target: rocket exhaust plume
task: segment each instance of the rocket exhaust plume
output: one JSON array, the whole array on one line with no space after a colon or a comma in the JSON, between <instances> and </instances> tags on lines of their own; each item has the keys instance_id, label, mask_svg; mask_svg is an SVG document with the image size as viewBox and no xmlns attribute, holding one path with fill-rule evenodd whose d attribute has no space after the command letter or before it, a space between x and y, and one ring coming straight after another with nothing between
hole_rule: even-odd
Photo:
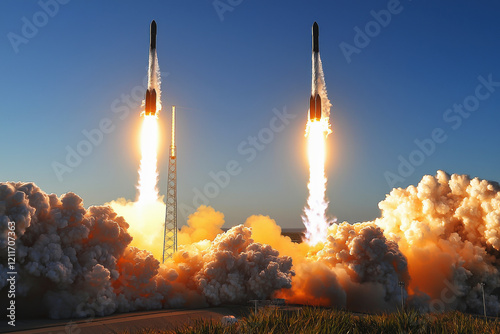
<instances>
[{"instance_id":1,"label":"rocket exhaust plume","mask_svg":"<svg viewBox=\"0 0 500 334\"><path fill-rule=\"evenodd\" d=\"M135 202L129 201L123 198L107 203L121 216L125 217L130 226L129 230L134 237L131 245L152 252L157 258L161 258L162 233L164 220L165 205L159 195L159 191L157 186L158 180L157 160L159 137L158 115L161 108L161 80L156 47L157 25L153 20L150 26L150 38L148 72L148 85L141 115L143 116L140 140L141 159L138 173L137 198Z\"/></svg>"},{"instance_id":2,"label":"rocket exhaust plume","mask_svg":"<svg viewBox=\"0 0 500 334\"><path fill-rule=\"evenodd\" d=\"M157 185L158 177L157 166L158 132L157 116L145 116L142 126L140 139L141 141L141 149L142 155L139 172L138 191L139 193L138 202L143 203L153 202L158 200L158 192Z\"/></svg>"},{"instance_id":3,"label":"rocket exhaust plume","mask_svg":"<svg viewBox=\"0 0 500 334\"><path fill-rule=\"evenodd\" d=\"M144 118L141 133L141 153L142 155L139 173L138 195L138 202L143 203L150 203L158 200L157 179L158 181L157 162L158 134L157 113L161 108L160 70L157 59L156 44L157 25L153 19L150 28L150 42L149 55L148 78L148 88L146 92Z\"/></svg>"},{"instance_id":4,"label":"rocket exhaust plume","mask_svg":"<svg viewBox=\"0 0 500 334\"><path fill-rule=\"evenodd\" d=\"M325 175L326 137L331 131L329 121L330 109L331 105L329 100L327 94L323 71L319 51L319 27L315 21L312 28L312 78L310 104L306 129L307 145L310 176L308 185L309 195L302 219L306 229L306 241L311 244L315 244L326 241L328 227L330 224L326 215L328 204L325 193L327 180Z\"/></svg>"}]
</instances>

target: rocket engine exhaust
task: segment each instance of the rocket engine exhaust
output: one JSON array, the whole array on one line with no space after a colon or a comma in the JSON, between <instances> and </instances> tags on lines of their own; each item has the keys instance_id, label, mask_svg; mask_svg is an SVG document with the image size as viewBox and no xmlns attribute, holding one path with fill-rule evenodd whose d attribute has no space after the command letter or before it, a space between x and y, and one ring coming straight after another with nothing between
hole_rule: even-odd
<instances>
[{"instance_id":1,"label":"rocket engine exhaust","mask_svg":"<svg viewBox=\"0 0 500 334\"><path fill-rule=\"evenodd\" d=\"M310 175L308 184L309 194L306 207L304 210L303 222L306 227L306 239L309 243L314 244L325 241L327 236L327 230L330 223L326 217L326 213L328 206L328 202L325 197L327 180L325 175L326 143L326 136L331 132L329 122L330 102L327 95L326 88L319 51L319 29L318 25L315 21L312 27L312 74L311 91L308 120L306 128L307 145Z\"/></svg>"},{"instance_id":2,"label":"rocket engine exhaust","mask_svg":"<svg viewBox=\"0 0 500 334\"><path fill-rule=\"evenodd\" d=\"M144 103L145 109L144 108L145 119L144 117L141 133L141 163L139 173L139 182L138 189L139 193L138 200L143 204L156 202L159 199L157 186L158 178L157 165L158 133L157 114L161 108L160 99L161 92L160 88L159 71L156 49L157 24L153 19L150 26L150 39L149 58L148 81L148 89L147 89Z\"/></svg>"}]
</instances>

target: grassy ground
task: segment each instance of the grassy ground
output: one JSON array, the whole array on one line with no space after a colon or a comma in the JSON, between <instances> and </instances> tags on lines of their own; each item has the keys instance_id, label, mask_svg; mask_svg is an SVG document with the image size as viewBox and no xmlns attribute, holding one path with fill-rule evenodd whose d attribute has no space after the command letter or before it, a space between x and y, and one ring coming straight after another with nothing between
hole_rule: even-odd
<instances>
[{"instance_id":1,"label":"grassy ground","mask_svg":"<svg viewBox=\"0 0 500 334\"><path fill-rule=\"evenodd\" d=\"M225 326L218 322L198 322L191 326L185 328L181 328L174 332L170 331L144 330L139 334L147 334L158 333L162 334L179 333L186 334L247 333L264 334L273 333L340 333L344 334L397 333L413 334L420 333L445 334L452 333L482 333L487 334L500 333L500 322L478 318L458 312L453 312L442 314L420 314L414 311L403 312L383 315L375 315L359 316L343 311L310 307L303 307L301 311L287 312L277 309L261 309L256 315L252 312L249 316L238 320L237 324Z\"/></svg>"}]
</instances>

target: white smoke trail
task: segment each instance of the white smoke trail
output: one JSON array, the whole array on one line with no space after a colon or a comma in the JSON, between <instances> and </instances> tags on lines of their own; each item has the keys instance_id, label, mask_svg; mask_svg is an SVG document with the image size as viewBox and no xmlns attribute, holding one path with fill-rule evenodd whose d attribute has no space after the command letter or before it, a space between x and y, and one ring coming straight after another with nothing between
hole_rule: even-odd
<instances>
[{"instance_id":1,"label":"white smoke trail","mask_svg":"<svg viewBox=\"0 0 500 334\"><path fill-rule=\"evenodd\" d=\"M149 52L148 80L148 89L155 89L156 93L157 112L161 111L162 107L161 100L161 73L158 60L156 48L155 50Z\"/></svg>"},{"instance_id":2,"label":"white smoke trail","mask_svg":"<svg viewBox=\"0 0 500 334\"><path fill-rule=\"evenodd\" d=\"M316 87L319 94L321 98L322 106L322 120L324 117L329 124L330 112L332 106L331 102L328 97L326 85L322 63L321 58L319 53L313 53L312 57L313 65L312 86L312 90L311 94L315 94L314 93Z\"/></svg>"},{"instance_id":3,"label":"white smoke trail","mask_svg":"<svg viewBox=\"0 0 500 334\"><path fill-rule=\"evenodd\" d=\"M151 50L151 48L149 52L148 73L148 89L152 89L150 88L157 89L156 76L157 70L156 72L157 62L157 55L156 50Z\"/></svg>"}]
</instances>

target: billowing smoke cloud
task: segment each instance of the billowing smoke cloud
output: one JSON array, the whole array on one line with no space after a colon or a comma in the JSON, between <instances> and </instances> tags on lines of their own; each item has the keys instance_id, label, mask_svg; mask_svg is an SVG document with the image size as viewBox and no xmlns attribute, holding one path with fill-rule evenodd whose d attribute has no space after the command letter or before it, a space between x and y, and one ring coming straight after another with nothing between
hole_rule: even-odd
<instances>
[{"instance_id":1,"label":"billowing smoke cloud","mask_svg":"<svg viewBox=\"0 0 500 334\"><path fill-rule=\"evenodd\" d=\"M224 214L216 211L213 208L202 205L197 210L197 211L189 216L187 222L188 226L182 226L178 234L178 245L188 245L192 243L204 240L214 240L215 237L224 232L221 228L224 224Z\"/></svg>"},{"instance_id":2,"label":"billowing smoke cloud","mask_svg":"<svg viewBox=\"0 0 500 334\"><path fill-rule=\"evenodd\" d=\"M81 198L71 192L60 197L46 194L32 183L0 183L0 279L1 298L6 298L7 258L7 234L9 220L16 223L16 263L17 279L16 310L19 316L36 315L34 311L45 312L53 318L79 317L110 314L116 311L127 311L168 307L189 307L246 301L252 298L269 298L277 290L290 287L293 274L291 258L279 255L271 246L256 243L252 240L250 229L240 225L217 237L213 241L205 240L180 248L173 261L163 265L148 251L129 246L132 238L128 231L128 224L108 206L98 206L85 209Z\"/></svg>"},{"instance_id":3,"label":"billowing smoke cloud","mask_svg":"<svg viewBox=\"0 0 500 334\"><path fill-rule=\"evenodd\" d=\"M187 246L181 248L179 252L175 254L173 262L166 263L169 270L174 270L179 274L175 282L181 285L175 290L175 294L182 293L183 287L188 288L192 281L206 298L206 302L211 305L217 305L223 302L228 303L244 303L251 299L262 299L269 298L273 293L281 288L290 288L293 274L291 257L279 255L278 251L269 246L254 242L251 236L251 229L242 225L238 225L225 233L218 235L213 242L207 240ZM191 278L192 272L197 273Z\"/></svg>"},{"instance_id":4,"label":"billowing smoke cloud","mask_svg":"<svg viewBox=\"0 0 500 334\"><path fill-rule=\"evenodd\" d=\"M162 259L164 231L165 213L166 209L161 197L157 201L145 202L147 203L128 201L122 197L114 201L107 203L118 215L124 217L129 225L128 232L134 237L130 245L141 249L145 249L151 252L158 259ZM214 240L217 235L224 232L221 228L224 224L224 214L216 211L213 208L202 205L192 214L188 218L187 225L182 226L178 233L178 245L187 245L204 240Z\"/></svg>"},{"instance_id":5,"label":"billowing smoke cloud","mask_svg":"<svg viewBox=\"0 0 500 334\"><path fill-rule=\"evenodd\" d=\"M370 311L393 310L400 304L401 292L398 286L399 281L408 282L407 264L404 255L400 252L396 243L386 239L381 229L372 223L354 224L343 223L329 226L327 242L310 247L307 243L295 244L288 238L280 235L281 230L271 218L262 216L252 216L247 220L246 224L252 227L253 237L256 241L270 244L284 254L293 256L296 275L292 280L292 289L282 291L277 295L294 303L328 306L335 306L360 311ZM263 226L268 226L264 231Z\"/></svg>"},{"instance_id":6,"label":"billowing smoke cloud","mask_svg":"<svg viewBox=\"0 0 500 334\"><path fill-rule=\"evenodd\" d=\"M252 216L244 223L222 234L223 214L209 207L201 206L179 233L180 247L172 260L162 265L150 251L131 246L139 229L131 230L127 222L108 206L84 208L80 198L71 192L60 197L45 194L32 183L0 183L0 286L5 290L6 274L6 234L9 221L16 221L18 289L17 305L32 308L26 311L45 310L53 317L104 315L119 311L176 307L191 307L245 302L250 299L280 297L294 303L343 307L358 311L389 311L398 308L402 297L398 282L405 282L404 297L408 304L424 310L438 311L455 309L479 313L483 310L480 283L485 283L486 306L489 314L499 313L500 277L500 186L496 183L460 175L448 175L440 170L436 176L425 176L417 186L394 190L380 203L381 217L372 222L334 224L329 227L327 241L312 246L305 243L297 244L282 235L280 227L267 216ZM1 299L6 297L5 291L1 291Z\"/></svg>"},{"instance_id":7,"label":"billowing smoke cloud","mask_svg":"<svg viewBox=\"0 0 500 334\"><path fill-rule=\"evenodd\" d=\"M378 205L382 211L381 217L372 222L352 224L343 223L330 226L326 243L313 246L292 243L289 238L281 236L279 227L270 217L252 216L245 223L252 228L252 237L258 242L270 244L282 254L292 256L296 275L292 280L292 288L278 293L282 297L297 303L345 307L350 310L365 311L392 310L399 306L401 294L398 282L405 283L404 297L409 305L427 311L457 310L482 314L482 293L480 283L484 283L487 314L496 315L500 312L500 187L497 183L461 175L449 175L439 170L436 176L424 176L419 184L405 189L395 189Z\"/></svg>"},{"instance_id":8,"label":"billowing smoke cloud","mask_svg":"<svg viewBox=\"0 0 500 334\"><path fill-rule=\"evenodd\" d=\"M442 171L438 171L436 176L425 175L417 186L410 186L405 189L394 189L379 205L383 215L374 222L383 229L387 237L397 243L408 260L411 279L409 292L416 295L423 294L429 296L422 307L435 311L454 309L482 313L482 295L479 283L484 283L487 308L491 314L496 315L500 310L498 299L500 284L500 186L496 183L476 178L472 179L465 175L449 175Z\"/></svg>"}]
</instances>

